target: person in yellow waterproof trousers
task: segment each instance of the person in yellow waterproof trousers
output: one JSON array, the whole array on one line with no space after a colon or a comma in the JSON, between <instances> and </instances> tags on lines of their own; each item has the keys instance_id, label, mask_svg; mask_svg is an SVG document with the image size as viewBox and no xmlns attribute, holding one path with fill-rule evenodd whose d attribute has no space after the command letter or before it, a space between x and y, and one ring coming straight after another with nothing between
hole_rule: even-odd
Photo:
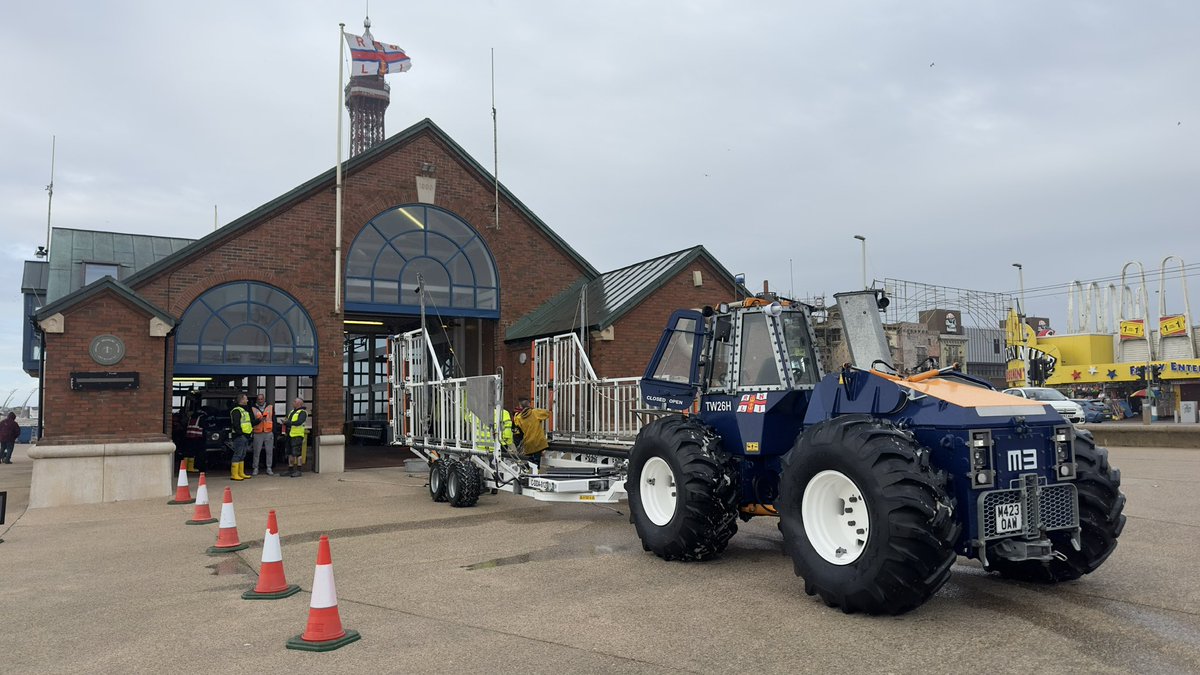
<instances>
[{"instance_id":1,"label":"person in yellow waterproof trousers","mask_svg":"<svg viewBox=\"0 0 1200 675\"><path fill-rule=\"evenodd\" d=\"M305 437L305 430L304 425L308 418L304 400L296 397L293 402L293 408L288 414L284 423L288 430L288 451L289 477L299 477L301 473L301 458Z\"/></svg>"},{"instance_id":2,"label":"person in yellow waterproof trousers","mask_svg":"<svg viewBox=\"0 0 1200 675\"><path fill-rule=\"evenodd\" d=\"M242 480L250 478L244 471L245 458L249 449L253 431L252 419L248 404L248 397L244 394L240 394L237 399L237 404L230 412L231 425L230 430L233 452L231 467L231 480Z\"/></svg>"}]
</instances>

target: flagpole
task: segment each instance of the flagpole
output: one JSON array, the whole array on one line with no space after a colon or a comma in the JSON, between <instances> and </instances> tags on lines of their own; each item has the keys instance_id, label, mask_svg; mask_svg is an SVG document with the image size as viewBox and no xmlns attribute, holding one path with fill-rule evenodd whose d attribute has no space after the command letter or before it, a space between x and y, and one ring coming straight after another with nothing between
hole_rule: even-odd
<instances>
[{"instance_id":1,"label":"flagpole","mask_svg":"<svg viewBox=\"0 0 1200 675\"><path fill-rule=\"evenodd\" d=\"M494 46L491 51L491 88L493 127L494 177L494 228L500 230L499 210L498 173L498 151L497 128L497 112L495 104L495 89Z\"/></svg>"},{"instance_id":2,"label":"flagpole","mask_svg":"<svg viewBox=\"0 0 1200 675\"><path fill-rule=\"evenodd\" d=\"M342 112L342 100L344 83L344 51L345 47L344 30L345 23L339 23L339 72L337 106L337 124L335 202L335 314L340 314L342 310L341 285L341 259L342 219L342 139L343 135Z\"/></svg>"}]
</instances>

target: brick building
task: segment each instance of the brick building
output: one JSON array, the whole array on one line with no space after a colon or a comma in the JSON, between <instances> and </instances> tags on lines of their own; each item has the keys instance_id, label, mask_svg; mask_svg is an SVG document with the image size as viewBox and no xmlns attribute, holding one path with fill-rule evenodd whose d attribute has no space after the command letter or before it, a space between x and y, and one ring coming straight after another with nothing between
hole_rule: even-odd
<instances>
[{"instance_id":1,"label":"brick building","mask_svg":"<svg viewBox=\"0 0 1200 675\"><path fill-rule=\"evenodd\" d=\"M174 240L134 263L92 249L83 260L53 238L48 263L29 261L26 277L47 276L29 265L49 264L49 286L55 286L55 267L64 268L57 289L25 288L40 333L27 336L26 368L43 379L41 454L47 458L89 455L107 459L112 452L154 454L170 443L170 414L180 403L179 380L266 395L280 411L297 394L309 403L316 470L342 471L347 441L369 437L386 422L385 337L418 326L423 304L437 353L462 376L505 371L506 405L529 392L527 356L532 338L585 326L599 376L640 374L672 309L714 304L734 296L734 278L701 246L601 274L431 121L426 119L349 160L344 166L341 241L335 241L335 170L327 171L196 241ZM570 311L583 296L586 322ZM157 474L153 479L165 489L170 480Z\"/></svg>"}]
</instances>

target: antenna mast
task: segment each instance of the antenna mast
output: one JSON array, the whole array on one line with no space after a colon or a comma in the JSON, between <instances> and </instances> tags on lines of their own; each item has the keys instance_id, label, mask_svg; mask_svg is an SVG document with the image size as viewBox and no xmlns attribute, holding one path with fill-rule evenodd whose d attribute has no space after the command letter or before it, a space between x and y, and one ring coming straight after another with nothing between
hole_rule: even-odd
<instances>
[{"instance_id":1,"label":"antenna mast","mask_svg":"<svg viewBox=\"0 0 1200 675\"><path fill-rule=\"evenodd\" d=\"M52 157L50 177L50 182L45 188L48 193L47 225L46 240L46 252L48 256L50 246L52 202L55 167L56 141L56 136L52 136Z\"/></svg>"}]
</instances>

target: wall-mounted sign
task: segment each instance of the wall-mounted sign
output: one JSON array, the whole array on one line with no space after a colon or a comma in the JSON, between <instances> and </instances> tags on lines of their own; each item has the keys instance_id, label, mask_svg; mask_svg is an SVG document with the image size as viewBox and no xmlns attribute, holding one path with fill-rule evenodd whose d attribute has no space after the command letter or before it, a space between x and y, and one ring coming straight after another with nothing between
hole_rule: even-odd
<instances>
[{"instance_id":1,"label":"wall-mounted sign","mask_svg":"<svg viewBox=\"0 0 1200 675\"><path fill-rule=\"evenodd\" d=\"M1119 335L1121 340L1138 339L1145 339L1145 328L1143 320L1121 320L1119 327Z\"/></svg>"},{"instance_id":2,"label":"wall-mounted sign","mask_svg":"<svg viewBox=\"0 0 1200 675\"><path fill-rule=\"evenodd\" d=\"M139 388L139 372L71 372L70 377L70 389L75 390L130 390Z\"/></svg>"},{"instance_id":3,"label":"wall-mounted sign","mask_svg":"<svg viewBox=\"0 0 1200 675\"><path fill-rule=\"evenodd\" d=\"M964 333L961 313L955 310L933 309L935 310L925 310L919 313L919 320L933 331L942 334L962 335Z\"/></svg>"},{"instance_id":4,"label":"wall-mounted sign","mask_svg":"<svg viewBox=\"0 0 1200 675\"><path fill-rule=\"evenodd\" d=\"M1178 335L1185 335L1187 331L1187 325L1185 315L1173 315L1160 318L1159 329L1160 337L1168 337Z\"/></svg>"},{"instance_id":5,"label":"wall-mounted sign","mask_svg":"<svg viewBox=\"0 0 1200 675\"><path fill-rule=\"evenodd\" d=\"M89 352L92 359L100 365L109 366L117 364L124 358L126 351L123 341L115 335L106 334L94 337L90 343Z\"/></svg>"}]
</instances>

